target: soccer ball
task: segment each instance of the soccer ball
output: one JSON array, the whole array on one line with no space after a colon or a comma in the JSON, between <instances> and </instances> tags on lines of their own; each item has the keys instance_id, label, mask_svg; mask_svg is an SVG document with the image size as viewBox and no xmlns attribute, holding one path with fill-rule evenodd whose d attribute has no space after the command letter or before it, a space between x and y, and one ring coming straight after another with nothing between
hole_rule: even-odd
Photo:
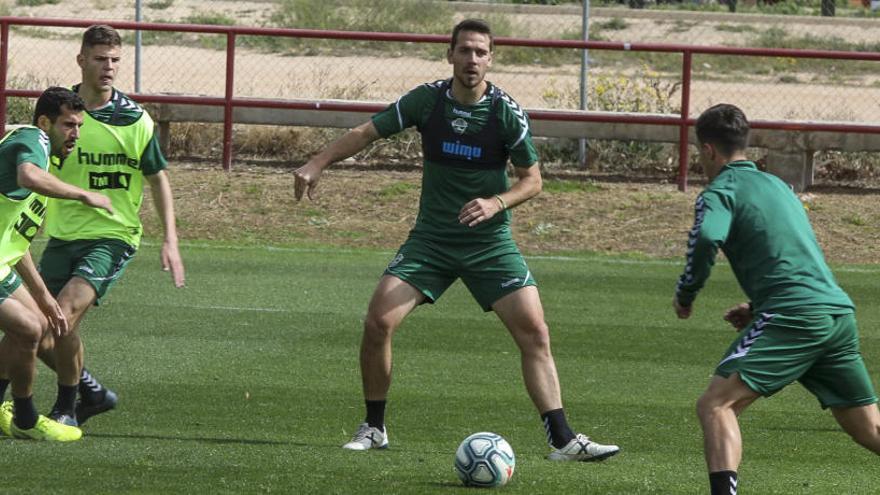
<instances>
[{"instance_id":1,"label":"soccer ball","mask_svg":"<svg viewBox=\"0 0 880 495\"><path fill-rule=\"evenodd\" d=\"M513 475L515 460L514 452L508 442L499 435L489 432L481 432L470 435L462 441L456 452L454 465L457 473L462 482L467 486L486 487L497 487L505 485Z\"/></svg>"}]
</instances>

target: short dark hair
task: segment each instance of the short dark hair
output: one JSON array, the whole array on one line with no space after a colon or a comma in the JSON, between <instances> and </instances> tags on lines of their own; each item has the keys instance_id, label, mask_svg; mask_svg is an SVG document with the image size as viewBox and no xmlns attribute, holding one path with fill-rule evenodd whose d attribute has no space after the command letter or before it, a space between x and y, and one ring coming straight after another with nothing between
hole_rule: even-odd
<instances>
[{"instance_id":1,"label":"short dark hair","mask_svg":"<svg viewBox=\"0 0 880 495\"><path fill-rule=\"evenodd\" d=\"M117 31L112 27L108 25L92 25L83 33L81 49L81 54L87 48L93 47L97 45L105 45L113 47L122 47L122 42L121 37Z\"/></svg>"},{"instance_id":2,"label":"short dark hair","mask_svg":"<svg viewBox=\"0 0 880 495\"><path fill-rule=\"evenodd\" d=\"M456 46L458 34L462 31L468 31L481 33L486 35L489 37L490 45L490 51L494 51L494 38L490 26L486 21L479 19L465 19L457 24L453 29L450 44L450 49L454 50Z\"/></svg>"},{"instance_id":3,"label":"short dark hair","mask_svg":"<svg viewBox=\"0 0 880 495\"><path fill-rule=\"evenodd\" d=\"M748 146L749 141L750 125L743 111L739 108L730 104L717 104L704 111L696 121L696 134L700 143L713 145L723 154L729 156L735 152L745 150Z\"/></svg>"},{"instance_id":4,"label":"short dark hair","mask_svg":"<svg viewBox=\"0 0 880 495\"><path fill-rule=\"evenodd\" d=\"M81 112L85 110L85 104L78 94L66 88L54 86L45 90L38 99L35 106L33 117L33 125L36 125L40 116L45 115L54 123L55 121L62 112L62 107L65 106L71 111Z\"/></svg>"}]
</instances>

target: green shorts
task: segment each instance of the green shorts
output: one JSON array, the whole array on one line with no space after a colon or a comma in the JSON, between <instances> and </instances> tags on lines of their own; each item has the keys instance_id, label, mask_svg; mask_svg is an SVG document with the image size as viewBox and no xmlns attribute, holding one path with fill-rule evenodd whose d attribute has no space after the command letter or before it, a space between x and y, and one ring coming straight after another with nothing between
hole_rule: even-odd
<instances>
[{"instance_id":1,"label":"green shorts","mask_svg":"<svg viewBox=\"0 0 880 495\"><path fill-rule=\"evenodd\" d=\"M22 280L13 268L0 282L0 303L1 303L10 297L22 284Z\"/></svg>"},{"instance_id":2,"label":"green shorts","mask_svg":"<svg viewBox=\"0 0 880 495\"><path fill-rule=\"evenodd\" d=\"M859 350L859 338L855 317L852 313L836 315L789 315L762 313L746 327L729 348L716 370L716 374L725 377L737 372L747 386L761 395L770 396L796 380L805 386L819 401L823 408L863 406L877 402L875 391Z\"/></svg>"},{"instance_id":3,"label":"green shorts","mask_svg":"<svg viewBox=\"0 0 880 495\"><path fill-rule=\"evenodd\" d=\"M95 304L99 303L109 289L122 274L136 252L134 247L120 240L110 239L65 241L51 237L39 263L39 271L51 293L57 296L70 279L76 276L84 279L95 289L97 296Z\"/></svg>"},{"instance_id":4,"label":"green shorts","mask_svg":"<svg viewBox=\"0 0 880 495\"><path fill-rule=\"evenodd\" d=\"M537 285L530 271L513 240L469 245L450 244L410 237L401 247L386 269L385 274L394 276L408 283L425 295L429 303L435 302L456 279L460 278L484 311L491 311L494 303L506 295L526 286Z\"/></svg>"}]
</instances>

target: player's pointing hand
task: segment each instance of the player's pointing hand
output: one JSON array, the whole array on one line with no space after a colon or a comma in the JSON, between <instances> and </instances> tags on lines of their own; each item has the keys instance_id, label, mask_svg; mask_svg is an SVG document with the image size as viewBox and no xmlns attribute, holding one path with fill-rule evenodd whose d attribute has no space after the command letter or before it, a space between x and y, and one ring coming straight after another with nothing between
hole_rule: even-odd
<instances>
[{"instance_id":1,"label":"player's pointing hand","mask_svg":"<svg viewBox=\"0 0 880 495\"><path fill-rule=\"evenodd\" d=\"M313 165L311 161L294 171L295 185L295 200L300 201L306 191L309 200L314 200L316 196L314 193L320 178L322 171L320 167Z\"/></svg>"}]
</instances>

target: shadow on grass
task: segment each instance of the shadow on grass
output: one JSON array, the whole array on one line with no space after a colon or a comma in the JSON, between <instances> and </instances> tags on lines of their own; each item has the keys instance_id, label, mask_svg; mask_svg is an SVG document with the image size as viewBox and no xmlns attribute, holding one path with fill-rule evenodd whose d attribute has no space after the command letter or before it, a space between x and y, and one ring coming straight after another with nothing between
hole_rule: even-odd
<instances>
[{"instance_id":1,"label":"shadow on grass","mask_svg":"<svg viewBox=\"0 0 880 495\"><path fill-rule=\"evenodd\" d=\"M284 445L306 447L311 446L307 443L287 441L260 440L233 438L185 437L168 435L126 434L89 433L87 437L118 439L137 439L160 440L187 441L198 442L212 444L230 444L253 445Z\"/></svg>"}]
</instances>

